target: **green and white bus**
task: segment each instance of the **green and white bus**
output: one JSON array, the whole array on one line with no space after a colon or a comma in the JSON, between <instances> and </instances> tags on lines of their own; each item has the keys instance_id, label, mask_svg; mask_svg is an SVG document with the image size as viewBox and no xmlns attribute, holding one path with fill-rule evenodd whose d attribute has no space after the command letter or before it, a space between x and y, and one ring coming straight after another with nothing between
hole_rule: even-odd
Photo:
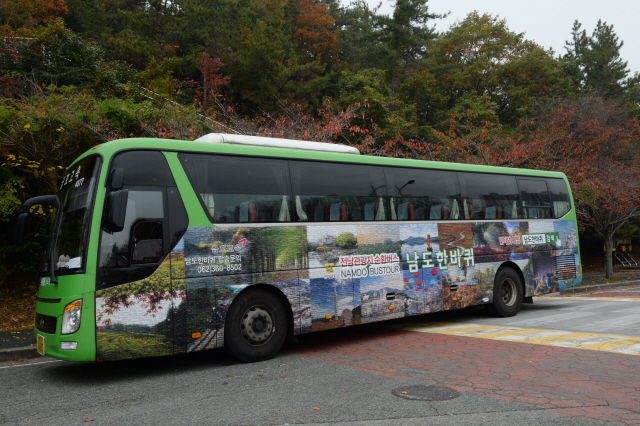
<instances>
[{"instance_id":1,"label":"green and white bus","mask_svg":"<svg viewBox=\"0 0 640 426\"><path fill-rule=\"evenodd\" d=\"M22 204L17 230L20 241L29 211L37 205L54 206L57 212L38 281L35 327L39 353L70 361L102 361L176 354L224 346L237 359L249 362L275 356L287 336L483 304L492 315L512 316L534 296L560 291L581 281L576 215L567 179L563 173L366 156L351 147L333 144L212 133L194 141L127 139L104 143L83 154L67 169L58 195L36 197Z\"/></svg>"}]
</instances>

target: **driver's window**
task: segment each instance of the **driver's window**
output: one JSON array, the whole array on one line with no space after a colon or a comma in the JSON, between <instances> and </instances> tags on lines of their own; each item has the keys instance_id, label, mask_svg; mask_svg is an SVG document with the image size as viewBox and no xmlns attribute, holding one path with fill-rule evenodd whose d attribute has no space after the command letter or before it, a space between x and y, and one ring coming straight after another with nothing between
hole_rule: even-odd
<instances>
[{"instance_id":1,"label":"driver's window","mask_svg":"<svg viewBox=\"0 0 640 426\"><path fill-rule=\"evenodd\" d=\"M162 221L164 214L163 191L145 191L129 190L124 229L119 232L109 233L103 230L102 234L99 266L103 268L125 268L136 264L155 263L159 262L162 256Z\"/></svg>"}]
</instances>

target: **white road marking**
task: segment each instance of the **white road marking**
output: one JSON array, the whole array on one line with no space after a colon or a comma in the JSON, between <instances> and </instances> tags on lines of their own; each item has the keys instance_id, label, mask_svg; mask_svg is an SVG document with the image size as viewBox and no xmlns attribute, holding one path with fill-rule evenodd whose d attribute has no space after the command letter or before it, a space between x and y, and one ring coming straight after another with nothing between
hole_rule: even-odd
<instances>
[{"instance_id":1,"label":"white road marking","mask_svg":"<svg viewBox=\"0 0 640 426\"><path fill-rule=\"evenodd\" d=\"M495 339L514 340L524 340L540 338L552 337L570 334L573 333L558 331L550 331L548 332L541 332L535 333L514 335L504 336L499 336Z\"/></svg>"},{"instance_id":2,"label":"white road marking","mask_svg":"<svg viewBox=\"0 0 640 426\"><path fill-rule=\"evenodd\" d=\"M62 362L62 360L54 360L50 361L46 361L42 362L30 363L25 364L17 365L10 366L0 367L0 369L11 368L19 367L36 365L40 364L56 362Z\"/></svg>"},{"instance_id":3,"label":"white road marking","mask_svg":"<svg viewBox=\"0 0 640 426\"><path fill-rule=\"evenodd\" d=\"M490 329L476 330L465 331L461 331L455 332L455 334L464 335L469 335L486 334L497 333L520 330L520 328L494 328Z\"/></svg>"},{"instance_id":4,"label":"white road marking","mask_svg":"<svg viewBox=\"0 0 640 426\"><path fill-rule=\"evenodd\" d=\"M587 337L574 339L563 341L550 342L551 345L562 346L575 346L587 344L602 343L619 340L627 340L623 337L603 336L591 336Z\"/></svg>"},{"instance_id":5,"label":"white road marking","mask_svg":"<svg viewBox=\"0 0 640 426\"><path fill-rule=\"evenodd\" d=\"M635 344L637 345L633 345L624 347L615 348L611 350L625 354L629 354L640 355L640 344Z\"/></svg>"}]
</instances>

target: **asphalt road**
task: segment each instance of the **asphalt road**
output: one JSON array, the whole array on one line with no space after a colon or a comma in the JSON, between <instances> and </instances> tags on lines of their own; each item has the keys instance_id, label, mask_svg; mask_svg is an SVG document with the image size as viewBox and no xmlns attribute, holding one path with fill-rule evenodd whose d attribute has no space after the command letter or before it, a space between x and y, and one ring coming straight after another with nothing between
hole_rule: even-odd
<instances>
[{"instance_id":1,"label":"asphalt road","mask_svg":"<svg viewBox=\"0 0 640 426\"><path fill-rule=\"evenodd\" d=\"M640 326L640 292L612 293L597 298L537 298L514 318L500 319L488 317L483 310L474 309L421 316L409 322L405 320L300 336L297 343L288 343L282 353L273 360L252 364L239 364L228 358L221 349L182 356L106 363L68 363L45 357L19 362L0 362L0 424L204 424L255 425L259 424L438 425L640 424L640 345ZM441 401L410 400L393 395L392 390L414 385L439 386L457 392L457 398Z\"/></svg>"}]
</instances>

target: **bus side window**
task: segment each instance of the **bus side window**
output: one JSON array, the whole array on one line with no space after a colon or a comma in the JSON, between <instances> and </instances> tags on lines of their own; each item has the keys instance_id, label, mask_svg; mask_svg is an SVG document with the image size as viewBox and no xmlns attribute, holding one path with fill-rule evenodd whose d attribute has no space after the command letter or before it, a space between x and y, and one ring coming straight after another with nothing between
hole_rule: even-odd
<instances>
[{"instance_id":1,"label":"bus side window","mask_svg":"<svg viewBox=\"0 0 640 426\"><path fill-rule=\"evenodd\" d=\"M253 223L290 222L295 205L290 199L289 174L287 160L230 156L209 154L189 154L183 153L178 156L191 184L198 195L202 206L212 223Z\"/></svg>"},{"instance_id":2,"label":"bus side window","mask_svg":"<svg viewBox=\"0 0 640 426\"><path fill-rule=\"evenodd\" d=\"M135 247L136 239L141 240L149 233L145 231L150 225L146 225L150 219L154 219L156 238L163 239L162 224L164 217L164 208L163 191L129 190L124 229L119 232L108 233L103 231L101 238L101 247L99 261L99 267L106 268L128 267L132 265L133 251Z\"/></svg>"},{"instance_id":3,"label":"bus side window","mask_svg":"<svg viewBox=\"0 0 640 426\"><path fill-rule=\"evenodd\" d=\"M325 162L303 161L290 161L293 191L296 202L295 219L299 221L321 222L387 220L389 216L384 177L382 167Z\"/></svg>"},{"instance_id":4,"label":"bus side window","mask_svg":"<svg viewBox=\"0 0 640 426\"><path fill-rule=\"evenodd\" d=\"M554 214L554 218L559 218L563 216L571 210L571 206L568 188L564 180L563 179L549 178L546 179L550 194Z\"/></svg>"},{"instance_id":5,"label":"bus side window","mask_svg":"<svg viewBox=\"0 0 640 426\"><path fill-rule=\"evenodd\" d=\"M460 183L463 202L462 210L469 219L486 220L514 219L519 217L518 188L515 177L506 175L465 172L458 172L458 176Z\"/></svg>"},{"instance_id":6,"label":"bus side window","mask_svg":"<svg viewBox=\"0 0 640 426\"><path fill-rule=\"evenodd\" d=\"M459 193L457 180L455 172L428 169L385 167L384 169L390 196L391 220L430 220L463 219L457 199L457 194Z\"/></svg>"},{"instance_id":7,"label":"bus side window","mask_svg":"<svg viewBox=\"0 0 640 426\"><path fill-rule=\"evenodd\" d=\"M552 218L552 206L546 181L542 179L524 178L518 178L517 181L522 201L522 205L524 213L524 217L530 219L548 219Z\"/></svg>"},{"instance_id":8,"label":"bus side window","mask_svg":"<svg viewBox=\"0 0 640 426\"><path fill-rule=\"evenodd\" d=\"M143 279L153 274L169 251L170 247L169 228L167 221L167 188L175 190L175 182L165 158L161 152L148 150L136 151L125 151L115 156L110 165L110 170L122 170L121 181L116 184L128 190L127 207L122 231L114 232L104 228L101 233L97 275L97 288L106 288ZM112 189L110 180L108 181L107 196ZM182 210L184 206L180 200ZM174 206L174 210L179 206Z\"/></svg>"}]
</instances>

